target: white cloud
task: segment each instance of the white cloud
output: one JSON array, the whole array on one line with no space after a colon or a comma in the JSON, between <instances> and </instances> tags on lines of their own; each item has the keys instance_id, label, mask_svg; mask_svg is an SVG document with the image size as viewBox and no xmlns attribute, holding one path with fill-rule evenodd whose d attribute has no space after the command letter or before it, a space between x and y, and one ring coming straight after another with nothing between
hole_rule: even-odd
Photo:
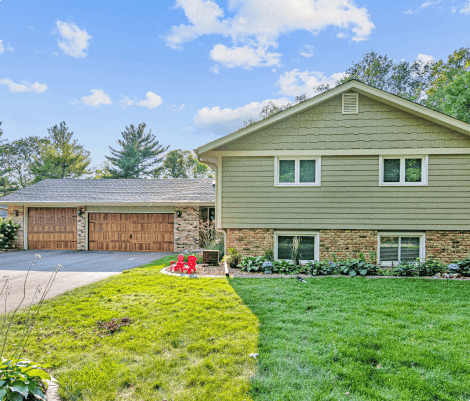
<instances>
[{"instance_id":1,"label":"white cloud","mask_svg":"<svg viewBox=\"0 0 470 401\"><path fill-rule=\"evenodd\" d=\"M314 54L313 49L315 48L311 45L308 45L308 44L304 46L304 49L300 50L299 53L302 56L307 58L311 58Z\"/></svg>"},{"instance_id":2,"label":"white cloud","mask_svg":"<svg viewBox=\"0 0 470 401\"><path fill-rule=\"evenodd\" d=\"M313 87L322 84L329 84L330 86L334 86L336 82L343 77L344 77L345 73L335 73L329 76L325 76L324 73L315 71L300 71L297 69L287 71L281 75L276 84L280 89L278 93L287 96L298 96L303 94L307 94L307 96L311 96L316 93Z\"/></svg>"},{"instance_id":3,"label":"white cloud","mask_svg":"<svg viewBox=\"0 0 470 401\"><path fill-rule=\"evenodd\" d=\"M467 4L462 6L461 10L460 8L460 13L465 14L469 14L470 16L470 2Z\"/></svg>"},{"instance_id":4,"label":"white cloud","mask_svg":"<svg viewBox=\"0 0 470 401\"><path fill-rule=\"evenodd\" d=\"M125 108L131 106L135 103L135 100L133 100L128 96L126 96L122 95L122 100L120 102L123 108Z\"/></svg>"},{"instance_id":5,"label":"white cloud","mask_svg":"<svg viewBox=\"0 0 470 401\"><path fill-rule=\"evenodd\" d=\"M6 85L12 93L25 92L44 93L49 87L45 84L39 84L38 82L32 83L25 81L21 81L21 83L15 83L10 79L6 78L4 79L0 79L0 85Z\"/></svg>"},{"instance_id":6,"label":"white cloud","mask_svg":"<svg viewBox=\"0 0 470 401\"><path fill-rule=\"evenodd\" d=\"M59 48L63 50L65 54L77 58L86 57L86 51L89 46L89 41L93 37L89 35L85 29L81 30L77 25L71 22L69 23L58 20L56 23L58 31L63 40L59 39L58 44Z\"/></svg>"},{"instance_id":7,"label":"white cloud","mask_svg":"<svg viewBox=\"0 0 470 401\"><path fill-rule=\"evenodd\" d=\"M426 8L433 5L438 4L443 0L438 0L436 1L425 1L425 2L421 4L421 8Z\"/></svg>"},{"instance_id":8,"label":"white cloud","mask_svg":"<svg viewBox=\"0 0 470 401\"><path fill-rule=\"evenodd\" d=\"M214 65L214 66L210 68L210 71L216 74L218 74L220 69L219 65Z\"/></svg>"},{"instance_id":9,"label":"white cloud","mask_svg":"<svg viewBox=\"0 0 470 401\"><path fill-rule=\"evenodd\" d=\"M418 54L417 59L426 63L432 61L434 61L434 57L430 55L420 54Z\"/></svg>"},{"instance_id":10,"label":"white cloud","mask_svg":"<svg viewBox=\"0 0 470 401\"><path fill-rule=\"evenodd\" d=\"M8 51L12 52L14 49L11 47L9 43L6 45L6 49L3 44L3 40L0 40L0 54L2 54L5 50Z\"/></svg>"},{"instance_id":11,"label":"white cloud","mask_svg":"<svg viewBox=\"0 0 470 401\"><path fill-rule=\"evenodd\" d=\"M5 49L2 43L3 43L3 40L0 40L0 54L1 54L3 53Z\"/></svg>"},{"instance_id":12,"label":"white cloud","mask_svg":"<svg viewBox=\"0 0 470 401\"><path fill-rule=\"evenodd\" d=\"M146 107L150 109L156 108L157 107L163 103L163 101L161 97L150 91L146 93L146 100L143 100L136 103L137 106L141 106Z\"/></svg>"},{"instance_id":13,"label":"white cloud","mask_svg":"<svg viewBox=\"0 0 470 401\"><path fill-rule=\"evenodd\" d=\"M112 103L112 101L108 94L105 94L103 90L99 89L91 89L92 95L88 96L85 96L81 98L82 103L89 106L96 107L97 107L102 104L107 105Z\"/></svg>"},{"instance_id":14,"label":"white cloud","mask_svg":"<svg viewBox=\"0 0 470 401\"><path fill-rule=\"evenodd\" d=\"M347 37L346 33L342 32L341 32L336 35L338 39L339 38L345 38Z\"/></svg>"},{"instance_id":15,"label":"white cloud","mask_svg":"<svg viewBox=\"0 0 470 401\"><path fill-rule=\"evenodd\" d=\"M171 31L165 38L167 45L175 49L181 49L184 44L204 35L215 34L231 38L233 44L231 48L218 43L211 51L211 58L229 67L239 67L250 68L256 66L270 66L279 64L281 54L268 52L269 47L276 47L279 36L294 31L303 30L316 34L327 27L332 26L351 30L353 34L352 41L359 41L366 40L374 28L366 7L359 8L353 0L271 0L268 7L265 0L232 0L228 2L228 11L234 14L233 17L226 17L223 9L213 0L176 0L175 8L180 8L184 10L188 23L172 27Z\"/></svg>"},{"instance_id":16,"label":"white cloud","mask_svg":"<svg viewBox=\"0 0 470 401\"><path fill-rule=\"evenodd\" d=\"M253 48L248 45L241 47L235 47L229 48L221 44L216 44L210 53L210 57L215 61L229 68L236 67L242 67L246 69L251 69L252 67L269 66L279 66L281 54L267 51L267 47L264 46Z\"/></svg>"},{"instance_id":17,"label":"white cloud","mask_svg":"<svg viewBox=\"0 0 470 401\"><path fill-rule=\"evenodd\" d=\"M165 106L170 110L176 112L178 112L184 109L185 105L186 104L182 104L179 106L175 105L169 106Z\"/></svg>"},{"instance_id":18,"label":"white cloud","mask_svg":"<svg viewBox=\"0 0 470 401\"><path fill-rule=\"evenodd\" d=\"M278 106L285 105L290 101L286 98L282 98L278 99L269 99L262 102L253 102L241 107L235 109L215 107L211 108L207 107L200 109L194 117L194 123L200 132L209 133L214 133L220 135L226 134L235 131L243 126L243 121L247 121L251 118L255 119L259 119L259 115L262 110L269 102L273 102Z\"/></svg>"}]
</instances>

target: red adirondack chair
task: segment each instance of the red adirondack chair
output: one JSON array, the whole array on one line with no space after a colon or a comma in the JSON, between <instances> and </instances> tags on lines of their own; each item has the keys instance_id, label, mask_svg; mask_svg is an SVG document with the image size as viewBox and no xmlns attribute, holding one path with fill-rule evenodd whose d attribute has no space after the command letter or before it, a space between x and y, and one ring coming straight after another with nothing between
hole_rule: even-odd
<instances>
[{"instance_id":1,"label":"red adirondack chair","mask_svg":"<svg viewBox=\"0 0 470 401\"><path fill-rule=\"evenodd\" d=\"M178 255L178 261L172 261L170 267L170 271L176 271L181 270L179 271L183 272L184 264L184 255Z\"/></svg>"},{"instance_id":2,"label":"red adirondack chair","mask_svg":"<svg viewBox=\"0 0 470 401\"><path fill-rule=\"evenodd\" d=\"M187 266L182 268L182 272L184 272L186 270L190 275L193 270L195 273L196 269L197 257L192 255L191 255L189 256L188 257L188 261L185 265Z\"/></svg>"}]
</instances>

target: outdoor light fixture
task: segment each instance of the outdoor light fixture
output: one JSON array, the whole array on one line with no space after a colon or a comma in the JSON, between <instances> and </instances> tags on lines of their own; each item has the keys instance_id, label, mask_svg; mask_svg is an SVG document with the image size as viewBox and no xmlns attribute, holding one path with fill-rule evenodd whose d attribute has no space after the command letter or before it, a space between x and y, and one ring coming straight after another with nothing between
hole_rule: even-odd
<instances>
[{"instance_id":1,"label":"outdoor light fixture","mask_svg":"<svg viewBox=\"0 0 470 401\"><path fill-rule=\"evenodd\" d=\"M82 216L82 210L80 209L78 209L77 214L78 216Z\"/></svg>"},{"instance_id":2,"label":"outdoor light fixture","mask_svg":"<svg viewBox=\"0 0 470 401\"><path fill-rule=\"evenodd\" d=\"M181 211L177 211L177 213L176 211L177 217L181 217Z\"/></svg>"},{"instance_id":3,"label":"outdoor light fixture","mask_svg":"<svg viewBox=\"0 0 470 401\"><path fill-rule=\"evenodd\" d=\"M14 216L18 216L18 210L14 210L13 212Z\"/></svg>"}]
</instances>

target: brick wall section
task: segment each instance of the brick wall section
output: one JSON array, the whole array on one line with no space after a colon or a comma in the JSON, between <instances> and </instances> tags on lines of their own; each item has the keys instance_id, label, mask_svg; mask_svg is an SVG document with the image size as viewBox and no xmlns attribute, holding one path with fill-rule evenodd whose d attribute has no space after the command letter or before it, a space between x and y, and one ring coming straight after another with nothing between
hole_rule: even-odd
<instances>
[{"instance_id":1,"label":"brick wall section","mask_svg":"<svg viewBox=\"0 0 470 401\"><path fill-rule=\"evenodd\" d=\"M175 226L174 230L175 240L175 252L200 248L199 247L199 207L175 207ZM177 217L178 211L181 212L181 217Z\"/></svg>"},{"instance_id":2,"label":"brick wall section","mask_svg":"<svg viewBox=\"0 0 470 401\"><path fill-rule=\"evenodd\" d=\"M227 229L226 238L226 249L233 247L238 249L242 256L259 256L264 255L264 250L274 248L274 229Z\"/></svg>"},{"instance_id":3,"label":"brick wall section","mask_svg":"<svg viewBox=\"0 0 470 401\"><path fill-rule=\"evenodd\" d=\"M25 236L24 225L24 207L22 206L8 206L8 217L9 217L13 218L14 222L19 223L20 227L17 232L17 238L14 242L14 248L19 249L24 249L24 240ZM18 216L14 216L14 211L17 210L18 212Z\"/></svg>"},{"instance_id":4,"label":"brick wall section","mask_svg":"<svg viewBox=\"0 0 470 401\"><path fill-rule=\"evenodd\" d=\"M85 250L86 248L86 207L78 207L77 210L77 250ZM81 210L81 215L79 215L79 214Z\"/></svg>"},{"instance_id":5,"label":"brick wall section","mask_svg":"<svg viewBox=\"0 0 470 401\"><path fill-rule=\"evenodd\" d=\"M369 261L371 251L377 254L378 231L374 230L320 230L320 260L331 260L334 252L337 259L358 258L361 251L363 253L367 261Z\"/></svg>"},{"instance_id":6,"label":"brick wall section","mask_svg":"<svg viewBox=\"0 0 470 401\"><path fill-rule=\"evenodd\" d=\"M469 257L470 255L470 231L426 231L426 257L433 256L438 258L445 262L451 262Z\"/></svg>"}]
</instances>

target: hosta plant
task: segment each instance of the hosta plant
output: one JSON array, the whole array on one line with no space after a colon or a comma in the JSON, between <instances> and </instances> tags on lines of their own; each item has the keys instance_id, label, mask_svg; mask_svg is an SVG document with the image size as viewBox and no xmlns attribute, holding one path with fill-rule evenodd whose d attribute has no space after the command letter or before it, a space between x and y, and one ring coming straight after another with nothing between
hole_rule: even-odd
<instances>
[{"instance_id":1,"label":"hosta plant","mask_svg":"<svg viewBox=\"0 0 470 401\"><path fill-rule=\"evenodd\" d=\"M48 386L46 380L55 381L48 373L42 370L51 367L48 365L43 365L35 363L26 359L6 359L2 358L2 363L0 367L0 400L9 401L38 400L46 401L45 393Z\"/></svg>"},{"instance_id":2,"label":"hosta plant","mask_svg":"<svg viewBox=\"0 0 470 401\"><path fill-rule=\"evenodd\" d=\"M375 273L377 268L371 264L366 262L363 258L359 258L345 262L341 262L339 267L339 271L343 274L353 276L359 275L364 276L370 273Z\"/></svg>"},{"instance_id":3,"label":"hosta plant","mask_svg":"<svg viewBox=\"0 0 470 401\"><path fill-rule=\"evenodd\" d=\"M467 259L461 260L456 263L459 268L459 272L464 276L470 276L470 258L465 258Z\"/></svg>"}]
</instances>

